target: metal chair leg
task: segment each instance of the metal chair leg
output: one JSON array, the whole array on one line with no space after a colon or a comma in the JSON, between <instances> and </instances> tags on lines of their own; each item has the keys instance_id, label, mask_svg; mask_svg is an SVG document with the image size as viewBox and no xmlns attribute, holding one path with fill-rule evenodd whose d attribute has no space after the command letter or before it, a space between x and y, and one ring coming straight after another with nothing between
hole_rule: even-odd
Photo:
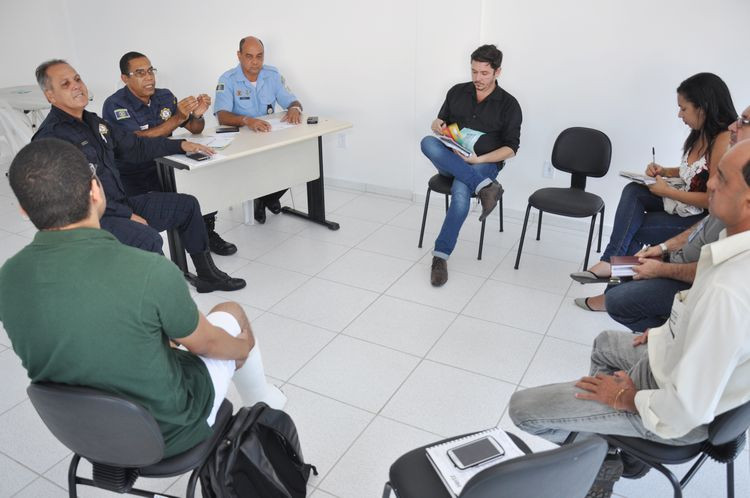
<instances>
[{"instance_id":1,"label":"metal chair leg","mask_svg":"<svg viewBox=\"0 0 750 498\"><path fill-rule=\"evenodd\" d=\"M536 239L537 241L540 240L540 236L542 220L543 211L539 210L539 214L537 232Z\"/></svg>"},{"instance_id":2,"label":"metal chair leg","mask_svg":"<svg viewBox=\"0 0 750 498\"><path fill-rule=\"evenodd\" d=\"M391 492L392 486L391 488L390 482L386 482L384 488L382 498L390 498Z\"/></svg>"},{"instance_id":3,"label":"metal chair leg","mask_svg":"<svg viewBox=\"0 0 750 498\"><path fill-rule=\"evenodd\" d=\"M424 208L423 213L422 223L420 233L418 248L422 247L424 233L426 222L426 218L430 199L431 189L428 187L426 195L426 199Z\"/></svg>"},{"instance_id":4,"label":"metal chair leg","mask_svg":"<svg viewBox=\"0 0 750 498\"><path fill-rule=\"evenodd\" d=\"M71 460L68 471L68 484L69 498L77 498L77 479L76 477L78 465L80 460L80 456L78 454L74 454Z\"/></svg>"},{"instance_id":5,"label":"metal chair leg","mask_svg":"<svg viewBox=\"0 0 750 498\"><path fill-rule=\"evenodd\" d=\"M478 255L477 259L480 260L482 259L483 241L484 240L485 226L486 219L481 222L480 240L479 243Z\"/></svg>"},{"instance_id":6,"label":"metal chair leg","mask_svg":"<svg viewBox=\"0 0 750 498\"><path fill-rule=\"evenodd\" d=\"M593 236L596 220L596 214L593 215L591 221L587 244L586 252L585 257L584 264L583 268L584 270L588 268L589 255L591 248Z\"/></svg>"},{"instance_id":7,"label":"metal chair leg","mask_svg":"<svg viewBox=\"0 0 750 498\"><path fill-rule=\"evenodd\" d=\"M449 194L445 194L445 208L446 214L449 209Z\"/></svg>"},{"instance_id":8,"label":"metal chair leg","mask_svg":"<svg viewBox=\"0 0 750 498\"><path fill-rule=\"evenodd\" d=\"M203 466L199 466L199 467L193 470L191 474L187 485L186 492L186 498L194 498L195 494L195 491L199 476L199 470L203 468Z\"/></svg>"},{"instance_id":9,"label":"metal chair leg","mask_svg":"<svg viewBox=\"0 0 750 498\"><path fill-rule=\"evenodd\" d=\"M532 205L528 204L523 225L521 237L519 243L518 251L514 269L518 269L519 267L520 259L527 225L530 212L531 206Z\"/></svg>"},{"instance_id":10,"label":"metal chair leg","mask_svg":"<svg viewBox=\"0 0 750 498\"><path fill-rule=\"evenodd\" d=\"M603 225L603 220L605 207L603 206L600 212L599 234L598 239L597 253L601 252L602 235Z\"/></svg>"},{"instance_id":11,"label":"metal chair leg","mask_svg":"<svg viewBox=\"0 0 750 498\"><path fill-rule=\"evenodd\" d=\"M734 460L727 462L727 498L734 498Z\"/></svg>"},{"instance_id":12,"label":"metal chair leg","mask_svg":"<svg viewBox=\"0 0 750 498\"><path fill-rule=\"evenodd\" d=\"M502 232L504 231L504 222L503 205L503 201L502 197L500 197L499 202L499 219L500 227L499 231Z\"/></svg>"}]
</instances>

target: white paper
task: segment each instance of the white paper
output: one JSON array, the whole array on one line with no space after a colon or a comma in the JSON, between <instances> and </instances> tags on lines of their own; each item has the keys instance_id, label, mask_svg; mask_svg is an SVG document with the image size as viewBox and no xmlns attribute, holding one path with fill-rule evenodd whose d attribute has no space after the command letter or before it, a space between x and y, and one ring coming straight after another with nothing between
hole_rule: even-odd
<instances>
[{"instance_id":1,"label":"white paper","mask_svg":"<svg viewBox=\"0 0 750 498\"><path fill-rule=\"evenodd\" d=\"M269 123L272 127L271 131L276 131L297 126L297 125L286 122L282 122L280 118L270 118L266 119L262 117L256 119L260 119Z\"/></svg>"},{"instance_id":2,"label":"white paper","mask_svg":"<svg viewBox=\"0 0 750 498\"><path fill-rule=\"evenodd\" d=\"M186 138L188 141L196 143L216 149L224 148L230 144L239 133L223 133L220 135L213 135L191 136Z\"/></svg>"},{"instance_id":3,"label":"white paper","mask_svg":"<svg viewBox=\"0 0 750 498\"><path fill-rule=\"evenodd\" d=\"M463 488L471 478L483 470L513 458L525 455L501 428L498 427L428 448L426 450L428 457L448 489L454 496L458 496ZM457 468L453 463L447 453L448 450L467 443L488 436L493 437L505 451L505 455L478 465L464 469Z\"/></svg>"},{"instance_id":4,"label":"white paper","mask_svg":"<svg viewBox=\"0 0 750 498\"><path fill-rule=\"evenodd\" d=\"M189 158L182 154L176 154L164 157L174 161L189 166L192 170L197 166L205 164L210 163L219 159L223 159L227 157L227 156L218 153L211 156L207 159L201 161L197 161Z\"/></svg>"}]
</instances>

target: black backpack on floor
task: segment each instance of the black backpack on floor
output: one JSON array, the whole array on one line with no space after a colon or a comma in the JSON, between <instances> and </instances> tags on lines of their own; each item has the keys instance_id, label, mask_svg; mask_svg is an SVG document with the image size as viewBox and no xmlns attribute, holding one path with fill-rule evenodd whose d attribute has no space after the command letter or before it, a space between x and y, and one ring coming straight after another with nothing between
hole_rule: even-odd
<instances>
[{"instance_id":1,"label":"black backpack on floor","mask_svg":"<svg viewBox=\"0 0 750 498\"><path fill-rule=\"evenodd\" d=\"M262 402L250 407L243 407L234 415L218 445L200 472L200 478L203 498L305 498L307 489L307 482L311 471L317 476L317 470L314 466L304 463L296 427L289 415L282 411L271 408Z\"/></svg>"}]
</instances>

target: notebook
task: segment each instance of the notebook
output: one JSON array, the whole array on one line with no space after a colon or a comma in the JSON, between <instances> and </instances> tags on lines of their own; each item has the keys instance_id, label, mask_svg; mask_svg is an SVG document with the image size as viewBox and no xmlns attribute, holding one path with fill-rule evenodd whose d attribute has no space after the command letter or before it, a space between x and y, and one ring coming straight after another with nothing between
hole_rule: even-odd
<instances>
[{"instance_id":1,"label":"notebook","mask_svg":"<svg viewBox=\"0 0 750 498\"><path fill-rule=\"evenodd\" d=\"M480 472L488 468L513 458L525 455L502 429L498 427L480 432L464 437L426 448L427 457L448 490L453 497L457 497L471 478ZM458 469L447 454L448 450L490 435L501 445L505 452L503 456L475 466L464 469Z\"/></svg>"}]
</instances>

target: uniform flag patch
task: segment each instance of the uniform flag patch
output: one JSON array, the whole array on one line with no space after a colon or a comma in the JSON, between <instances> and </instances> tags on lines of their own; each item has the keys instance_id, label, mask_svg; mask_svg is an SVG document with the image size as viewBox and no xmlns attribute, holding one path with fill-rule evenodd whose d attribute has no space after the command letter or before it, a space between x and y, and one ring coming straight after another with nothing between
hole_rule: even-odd
<instances>
[{"instance_id":1,"label":"uniform flag patch","mask_svg":"<svg viewBox=\"0 0 750 498\"><path fill-rule=\"evenodd\" d=\"M224 84L222 83L218 83L216 87L216 92L223 92L224 90Z\"/></svg>"},{"instance_id":2,"label":"uniform flag patch","mask_svg":"<svg viewBox=\"0 0 750 498\"><path fill-rule=\"evenodd\" d=\"M122 108L120 109L115 109L114 112L116 119L119 120L127 119L131 117L129 113L128 109Z\"/></svg>"}]
</instances>

